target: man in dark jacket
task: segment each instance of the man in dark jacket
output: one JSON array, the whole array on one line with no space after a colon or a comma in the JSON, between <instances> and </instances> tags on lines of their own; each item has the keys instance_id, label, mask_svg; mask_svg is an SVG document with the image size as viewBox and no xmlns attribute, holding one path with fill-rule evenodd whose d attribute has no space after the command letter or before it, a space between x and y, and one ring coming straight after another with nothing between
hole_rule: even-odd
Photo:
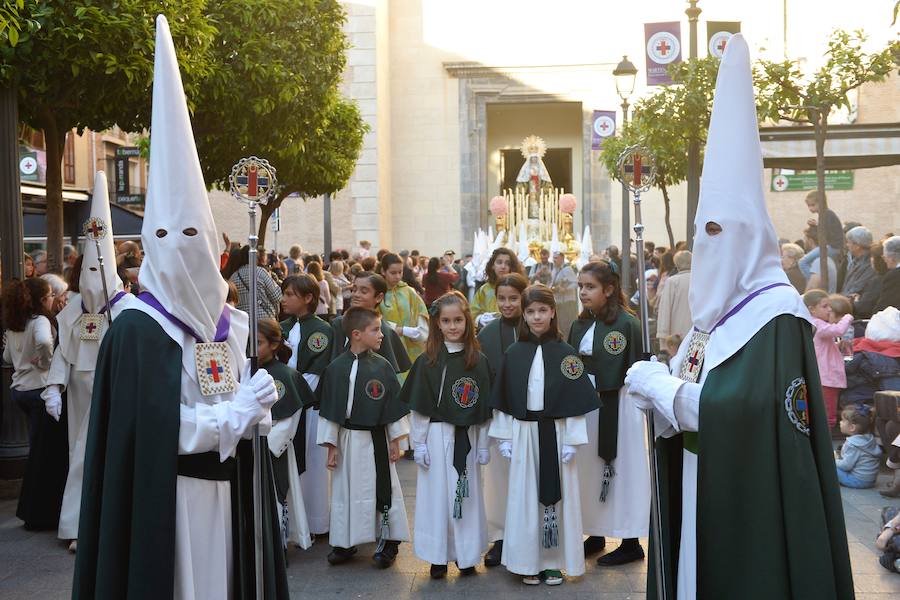
<instances>
[{"instance_id":1,"label":"man in dark jacket","mask_svg":"<svg viewBox=\"0 0 900 600\"><path fill-rule=\"evenodd\" d=\"M872 234L868 229L862 226L858 226L849 230L846 235L849 260L843 285L840 290L841 294L851 299L854 317L859 318L867 318L871 316L874 304L880 292L880 281L871 264L870 249L872 242Z\"/></svg>"},{"instance_id":2,"label":"man in dark jacket","mask_svg":"<svg viewBox=\"0 0 900 600\"><path fill-rule=\"evenodd\" d=\"M888 268L882 280L882 289L875 307L873 314L891 306L900 308L900 236L895 235L889 238L882 243L884 251L884 260Z\"/></svg>"}]
</instances>

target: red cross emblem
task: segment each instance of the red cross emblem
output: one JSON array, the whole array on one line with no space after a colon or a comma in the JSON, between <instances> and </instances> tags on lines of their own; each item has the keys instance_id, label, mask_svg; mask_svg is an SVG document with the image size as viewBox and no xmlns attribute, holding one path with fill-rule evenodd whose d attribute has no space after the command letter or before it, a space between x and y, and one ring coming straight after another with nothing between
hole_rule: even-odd
<instances>
[{"instance_id":1,"label":"red cross emblem","mask_svg":"<svg viewBox=\"0 0 900 600\"><path fill-rule=\"evenodd\" d=\"M727 39L723 38L717 43L716 48L720 53L724 53L727 43Z\"/></svg>"},{"instance_id":2,"label":"red cross emblem","mask_svg":"<svg viewBox=\"0 0 900 600\"><path fill-rule=\"evenodd\" d=\"M93 217L84 224L83 230L86 236L93 240L98 240L104 237L105 233L105 227L102 221L98 217Z\"/></svg>"},{"instance_id":3,"label":"red cross emblem","mask_svg":"<svg viewBox=\"0 0 900 600\"><path fill-rule=\"evenodd\" d=\"M671 49L671 46L668 45L665 40L661 40L656 46L656 50L659 52L660 56L665 57Z\"/></svg>"},{"instance_id":4,"label":"red cross emblem","mask_svg":"<svg viewBox=\"0 0 900 600\"><path fill-rule=\"evenodd\" d=\"M268 187L269 182L269 178L264 175L260 176L257 165L251 164L247 169L247 174L237 176L236 180L239 185L247 187L247 196L251 198L257 198L259 195L259 186Z\"/></svg>"},{"instance_id":5,"label":"red cross emblem","mask_svg":"<svg viewBox=\"0 0 900 600\"><path fill-rule=\"evenodd\" d=\"M85 328L89 334L93 334L95 329L97 328L96 324L93 322L89 322L85 327Z\"/></svg>"},{"instance_id":6,"label":"red cross emblem","mask_svg":"<svg viewBox=\"0 0 900 600\"><path fill-rule=\"evenodd\" d=\"M611 349L615 351L618 350L621 346L621 340L617 338L613 338L610 343Z\"/></svg>"},{"instance_id":7,"label":"red cross emblem","mask_svg":"<svg viewBox=\"0 0 900 600\"><path fill-rule=\"evenodd\" d=\"M368 397L374 400L378 400L382 399L385 393L385 387L380 381L373 379L366 384L365 391Z\"/></svg>"},{"instance_id":8,"label":"red cross emblem","mask_svg":"<svg viewBox=\"0 0 900 600\"><path fill-rule=\"evenodd\" d=\"M477 384L474 380L468 377L462 377L453 384L452 391L454 400L461 408L469 408L475 405L479 396L479 392Z\"/></svg>"},{"instance_id":9,"label":"red cross emblem","mask_svg":"<svg viewBox=\"0 0 900 600\"><path fill-rule=\"evenodd\" d=\"M698 357L699 350L695 350L691 356L686 360L690 365L688 369L689 372L693 373L694 369L700 366L701 362Z\"/></svg>"},{"instance_id":10,"label":"red cross emblem","mask_svg":"<svg viewBox=\"0 0 900 600\"><path fill-rule=\"evenodd\" d=\"M224 369L221 365L220 366L214 358L209 361L209 365L206 370L207 374L212 376L214 383L220 383L220 374L224 373Z\"/></svg>"},{"instance_id":11,"label":"red cross emblem","mask_svg":"<svg viewBox=\"0 0 900 600\"><path fill-rule=\"evenodd\" d=\"M626 176L630 175L632 179L632 183L635 188L640 188L642 185L642 176L646 175L649 176L651 172L650 166L643 164L643 158L639 151L631 155L631 161L630 163L626 161L624 165L624 172Z\"/></svg>"},{"instance_id":12,"label":"red cross emblem","mask_svg":"<svg viewBox=\"0 0 900 600\"><path fill-rule=\"evenodd\" d=\"M600 123L599 127L604 131L606 131L609 127L608 123L604 121Z\"/></svg>"}]
</instances>

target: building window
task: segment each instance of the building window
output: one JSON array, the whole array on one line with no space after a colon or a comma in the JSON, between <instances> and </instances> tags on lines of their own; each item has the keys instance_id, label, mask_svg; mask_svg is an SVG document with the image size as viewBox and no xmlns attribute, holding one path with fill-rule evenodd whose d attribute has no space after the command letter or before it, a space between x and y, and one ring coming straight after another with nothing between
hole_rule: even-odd
<instances>
[{"instance_id":1,"label":"building window","mask_svg":"<svg viewBox=\"0 0 900 600\"><path fill-rule=\"evenodd\" d=\"M75 171L75 160L74 137L74 133L70 132L66 135L64 151L63 169L64 175L64 183L69 184L74 184L76 180Z\"/></svg>"}]
</instances>

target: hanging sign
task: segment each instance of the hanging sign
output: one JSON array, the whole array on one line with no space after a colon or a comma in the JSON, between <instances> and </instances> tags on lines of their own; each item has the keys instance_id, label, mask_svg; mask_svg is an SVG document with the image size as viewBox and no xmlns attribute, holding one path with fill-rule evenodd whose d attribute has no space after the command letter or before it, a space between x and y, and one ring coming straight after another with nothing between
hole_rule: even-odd
<instances>
[{"instance_id":1,"label":"hanging sign","mask_svg":"<svg viewBox=\"0 0 900 600\"><path fill-rule=\"evenodd\" d=\"M680 22L648 23L644 25L645 31L646 60L647 74L647 85L666 85L671 84L672 80L667 71L670 64L681 62Z\"/></svg>"},{"instance_id":2,"label":"hanging sign","mask_svg":"<svg viewBox=\"0 0 900 600\"><path fill-rule=\"evenodd\" d=\"M607 138L615 135L616 131L616 111L594 110L592 124L592 150L601 150L604 142Z\"/></svg>"},{"instance_id":3,"label":"hanging sign","mask_svg":"<svg viewBox=\"0 0 900 600\"><path fill-rule=\"evenodd\" d=\"M721 59L723 55L728 42L733 35L740 32L741 22L707 21L707 46L709 55Z\"/></svg>"}]
</instances>

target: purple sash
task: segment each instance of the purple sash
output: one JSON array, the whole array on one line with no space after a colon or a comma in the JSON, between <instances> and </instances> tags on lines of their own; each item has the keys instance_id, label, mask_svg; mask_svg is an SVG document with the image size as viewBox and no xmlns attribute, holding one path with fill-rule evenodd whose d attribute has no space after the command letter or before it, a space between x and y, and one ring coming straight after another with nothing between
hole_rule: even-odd
<instances>
[{"instance_id":1,"label":"purple sash","mask_svg":"<svg viewBox=\"0 0 900 600\"><path fill-rule=\"evenodd\" d=\"M778 287L789 286L787 283L774 283L757 290L750 294L724 316L718 322L709 333L710 336L719 327L745 307L749 302L759 295L768 290Z\"/></svg>"},{"instance_id":2,"label":"purple sash","mask_svg":"<svg viewBox=\"0 0 900 600\"><path fill-rule=\"evenodd\" d=\"M110 309L120 300L127 294L123 291L119 291L109 302L108 306ZM90 314L86 307L82 300L81 307L84 314ZM104 314L107 309L107 305L104 305L101 309L98 314Z\"/></svg>"},{"instance_id":3,"label":"purple sash","mask_svg":"<svg viewBox=\"0 0 900 600\"><path fill-rule=\"evenodd\" d=\"M137 298L152 307L165 317L172 323L194 338L199 343L204 343L203 339L190 327L179 319L167 311L150 292L144 290ZM223 342L227 340L230 329L230 313L226 305L218 320L214 342Z\"/></svg>"}]
</instances>

